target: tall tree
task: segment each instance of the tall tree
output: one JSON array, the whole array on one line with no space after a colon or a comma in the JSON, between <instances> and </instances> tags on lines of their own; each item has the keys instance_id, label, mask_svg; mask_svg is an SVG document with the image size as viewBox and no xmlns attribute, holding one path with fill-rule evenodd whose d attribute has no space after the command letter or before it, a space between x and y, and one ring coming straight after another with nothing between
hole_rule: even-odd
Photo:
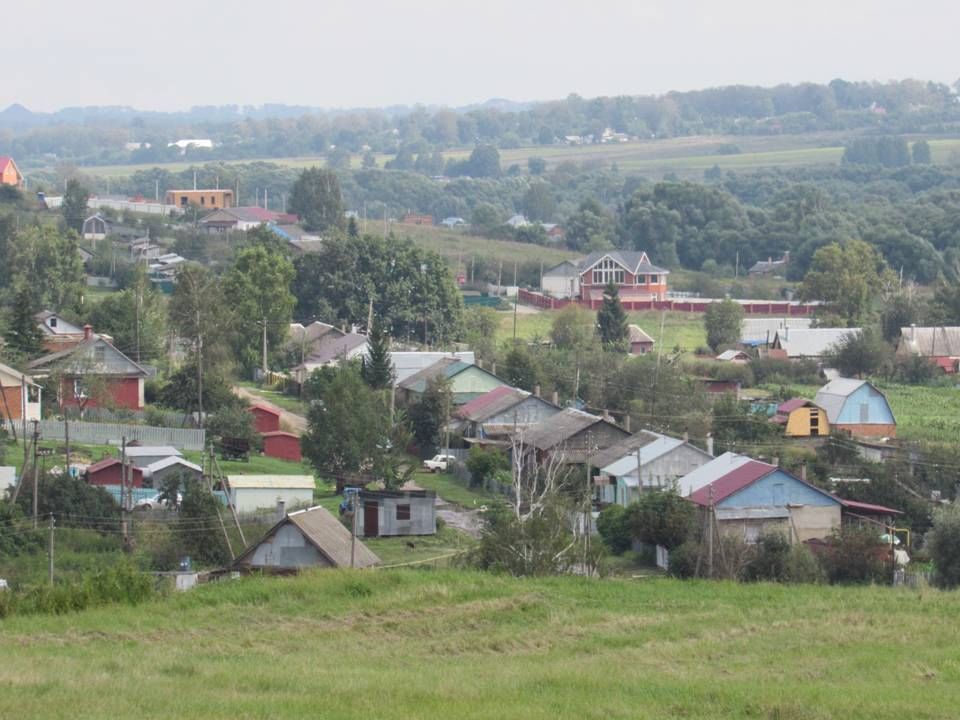
<instances>
[{"instance_id":1,"label":"tall tree","mask_svg":"<svg viewBox=\"0 0 960 720\"><path fill-rule=\"evenodd\" d=\"M891 348L883 340L879 332L872 327L868 327L845 337L828 351L831 361L831 366L836 368L843 375L849 377L861 377L875 373L891 360Z\"/></svg>"},{"instance_id":2,"label":"tall tree","mask_svg":"<svg viewBox=\"0 0 960 720\"><path fill-rule=\"evenodd\" d=\"M76 179L71 179L67 182L61 206L61 210L68 227L77 232L82 231L83 222L88 216L88 209L89 191Z\"/></svg>"},{"instance_id":3,"label":"tall tree","mask_svg":"<svg viewBox=\"0 0 960 720\"><path fill-rule=\"evenodd\" d=\"M306 230L315 232L325 232L338 230L344 227L344 208L339 179L333 170L314 167L302 171L292 188L289 205L290 210L298 215Z\"/></svg>"},{"instance_id":4,"label":"tall tree","mask_svg":"<svg viewBox=\"0 0 960 720\"><path fill-rule=\"evenodd\" d=\"M930 146L926 140L921 140L913 143L911 147L912 164L929 164L932 162Z\"/></svg>"},{"instance_id":5,"label":"tall tree","mask_svg":"<svg viewBox=\"0 0 960 720\"><path fill-rule=\"evenodd\" d=\"M611 282L604 290L603 301L597 315L597 327L601 342L605 349L624 349L628 334L627 317L619 298L619 292L617 286Z\"/></svg>"},{"instance_id":6,"label":"tall tree","mask_svg":"<svg viewBox=\"0 0 960 720\"><path fill-rule=\"evenodd\" d=\"M826 303L828 311L836 314L850 326L861 324L871 315L875 300L896 282L881 255L872 246L861 240L851 240L843 244L832 243L817 250L802 285L801 295L804 300L818 300Z\"/></svg>"},{"instance_id":7,"label":"tall tree","mask_svg":"<svg viewBox=\"0 0 960 720\"><path fill-rule=\"evenodd\" d=\"M138 266L131 281L123 291L106 296L94 305L86 319L96 331L108 334L113 338L113 344L137 362L158 360L164 353L166 337L166 311L162 294L153 287L142 266Z\"/></svg>"},{"instance_id":8,"label":"tall tree","mask_svg":"<svg viewBox=\"0 0 960 720\"><path fill-rule=\"evenodd\" d=\"M23 355L27 359L34 358L42 352L42 336L34 316L39 310L33 289L25 282L21 282L15 292L10 318L4 337L8 350L12 350Z\"/></svg>"},{"instance_id":9,"label":"tall tree","mask_svg":"<svg viewBox=\"0 0 960 720\"><path fill-rule=\"evenodd\" d=\"M719 351L721 347L735 345L740 337L740 330L744 315L743 306L727 298L719 303L711 303L708 307L704 317L704 321L707 337L707 343L713 351Z\"/></svg>"},{"instance_id":10,"label":"tall tree","mask_svg":"<svg viewBox=\"0 0 960 720\"><path fill-rule=\"evenodd\" d=\"M376 319L369 330L368 335L368 351L362 362L361 373L364 380L371 389L382 390L391 388L395 377L395 372L390 355L390 338L384 325L380 319Z\"/></svg>"},{"instance_id":11,"label":"tall tree","mask_svg":"<svg viewBox=\"0 0 960 720\"><path fill-rule=\"evenodd\" d=\"M237 355L248 370L256 366L259 359L261 369L266 372L268 368L268 352L270 347L278 347L286 335L296 300L289 289L295 273L292 263L284 255L269 251L261 245L255 245L239 250L233 265L224 277L223 291L226 302L241 321L234 336Z\"/></svg>"},{"instance_id":12,"label":"tall tree","mask_svg":"<svg viewBox=\"0 0 960 720\"><path fill-rule=\"evenodd\" d=\"M530 184L523 198L523 210L526 217L531 221L538 222L551 220L556 210L556 201L551 188L546 182L537 181Z\"/></svg>"}]
</instances>

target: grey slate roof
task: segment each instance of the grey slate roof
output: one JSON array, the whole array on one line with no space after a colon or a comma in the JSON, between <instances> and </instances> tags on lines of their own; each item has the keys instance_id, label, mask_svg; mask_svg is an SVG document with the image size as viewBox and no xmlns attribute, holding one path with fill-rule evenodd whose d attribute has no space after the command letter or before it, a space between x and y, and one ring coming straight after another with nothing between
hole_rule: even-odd
<instances>
[{"instance_id":1,"label":"grey slate roof","mask_svg":"<svg viewBox=\"0 0 960 720\"><path fill-rule=\"evenodd\" d=\"M608 251L598 251L590 254L578 264L581 273L587 270L598 262L604 257L608 256L632 273L650 273L669 274L668 270L653 265L642 251L629 251L612 250Z\"/></svg>"},{"instance_id":2,"label":"grey slate roof","mask_svg":"<svg viewBox=\"0 0 960 720\"><path fill-rule=\"evenodd\" d=\"M636 324L628 324L628 335L630 343L644 343L648 342L652 344L655 342L652 337Z\"/></svg>"},{"instance_id":3,"label":"grey slate roof","mask_svg":"<svg viewBox=\"0 0 960 720\"><path fill-rule=\"evenodd\" d=\"M812 324L812 318L795 317L787 318L744 318L741 323L740 342L745 344L773 342L778 330L789 327L792 332L797 329L808 329Z\"/></svg>"},{"instance_id":4,"label":"grey slate roof","mask_svg":"<svg viewBox=\"0 0 960 720\"><path fill-rule=\"evenodd\" d=\"M635 453L639 449L664 436L648 431L641 431L617 443L596 453L589 458L590 467L601 469L629 454Z\"/></svg>"},{"instance_id":5,"label":"grey slate roof","mask_svg":"<svg viewBox=\"0 0 960 720\"><path fill-rule=\"evenodd\" d=\"M563 262L544 271L543 276L546 277L578 277L580 272L578 263L568 260Z\"/></svg>"},{"instance_id":6,"label":"grey slate roof","mask_svg":"<svg viewBox=\"0 0 960 720\"><path fill-rule=\"evenodd\" d=\"M942 327L901 327L900 349L908 351L913 354L925 357L960 357L960 327Z\"/></svg>"},{"instance_id":7,"label":"grey slate roof","mask_svg":"<svg viewBox=\"0 0 960 720\"><path fill-rule=\"evenodd\" d=\"M836 378L824 386L817 392L814 402L826 412L829 421L833 423L837 421L847 398L868 381L845 378Z\"/></svg>"},{"instance_id":8,"label":"grey slate roof","mask_svg":"<svg viewBox=\"0 0 960 720\"><path fill-rule=\"evenodd\" d=\"M523 439L525 445L541 450L547 450L555 447L563 443L580 432L596 424L604 421L600 417L572 408L568 408L554 415L529 428Z\"/></svg>"},{"instance_id":9,"label":"grey slate roof","mask_svg":"<svg viewBox=\"0 0 960 720\"><path fill-rule=\"evenodd\" d=\"M71 364L65 363L65 370L79 374L133 376L148 377L147 370L133 361L101 337L95 336L67 349L43 356L28 363L28 368L43 372L61 361L65 361L74 356L78 359ZM104 364L95 364L94 347L101 344L106 347Z\"/></svg>"},{"instance_id":10,"label":"grey slate roof","mask_svg":"<svg viewBox=\"0 0 960 720\"><path fill-rule=\"evenodd\" d=\"M305 360L306 364L314 363L321 364L332 362L367 343L367 336L354 333L338 336L332 332L328 332L320 337L315 346Z\"/></svg>"},{"instance_id":11,"label":"grey slate roof","mask_svg":"<svg viewBox=\"0 0 960 720\"><path fill-rule=\"evenodd\" d=\"M789 358L818 358L823 356L834 346L848 336L860 333L861 328L817 328L799 329L790 328L778 331L774 342L787 352Z\"/></svg>"}]
</instances>

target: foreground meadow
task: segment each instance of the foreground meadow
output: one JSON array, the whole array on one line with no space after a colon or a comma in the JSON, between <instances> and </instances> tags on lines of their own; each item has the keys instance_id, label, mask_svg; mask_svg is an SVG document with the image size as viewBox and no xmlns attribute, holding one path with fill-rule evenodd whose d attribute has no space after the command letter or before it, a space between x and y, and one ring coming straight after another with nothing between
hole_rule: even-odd
<instances>
[{"instance_id":1,"label":"foreground meadow","mask_svg":"<svg viewBox=\"0 0 960 720\"><path fill-rule=\"evenodd\" d=\"M685 582L662 579L598 581L574 578L520 580L462 571L319 571L288 579L248 579L211 586L135 608L110 607L62 617L15 617L0 622L0 717L8 718L303 718L951 718L960 706L960 595L931 591Z\"/></svg>"}]
</instances>

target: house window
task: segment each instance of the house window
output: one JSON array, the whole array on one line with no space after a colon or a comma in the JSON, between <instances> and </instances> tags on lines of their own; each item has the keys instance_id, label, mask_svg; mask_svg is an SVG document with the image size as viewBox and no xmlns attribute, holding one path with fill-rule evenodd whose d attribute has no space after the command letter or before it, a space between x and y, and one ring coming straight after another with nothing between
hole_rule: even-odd
<instances>
[{"instance_id":1,"label":"house window","mask_svg":"<svg viewBox=\"0 0 960 720\"><path fill-rule=\"evenodd\" d=\"M859 407L860 421L861 423L865 423L869 422L869 403L861 403Z\"/></svg>"},{"instance_id":2,"label":"house window","mask_svg":"<svg viewBox=\"0 0 960 720\"><path fill-rule=\"evenodd\" d=\"M27 386L27 403L36 403L40 402L40 388L37 386Z\"/></svg>"},{"instance_id":3,"label":"house window","mask_svg":"<svg viewBox=\"0 0 960 720\"><path fill-rule=\"evenodd\" d=\"M50 317L49 324L51 328L56 328L57 326L57 319L55 316L51 316L53 317Z\"/></svg>"},{"instance_id":4,"label":"house window","mask_svg":"<svg viewBox=\"0 0 960 720\"><path fill-rule=\"evenodd\" d=\"M94 355L95 363L99 365L103 364L105 361L105 347L102 345L97 345L94 349Z\"/></svg>"},{"instance_id":5,"label":"house window","mask_svg":"<svg viewBox=\"0 0 960 720\"><path fill-rule=\"evenodd\" d=\"M405 520L409 521L411 518L411 510L409 504L398 504L396 507L396 521Z\"/></svg>"},{"instance_id":6,"label":"house window","mask_svg":"<svg viewBox=\"0 0 960 720\"><path fill-rule=\"evenodd\" d=\"M204 196L200 196L200 202L201 206L205 205L205 198Z\"/></svg>"},{"instance_id":7,"label":"house window","mask_svg":"<svg viewBox=\"0 0 960 720\"><path fill-rule=\"evenodd\" d=\"M622 267L611 259L605 256L595 267L592 272L592 284L597 285L606 285L612 282L617 285L624 285L625 273Z\"/></svg>"},{"instance_id":8,"label":"house window","mask_svg":"<svg viewBox=\"0 0 960 720\"><path fill-rule=\"evenodd\" d=\"M180 201L180 205L185 208L188 204L188 197L186 196L181 196Z\"/></svg>"},{"instance_id":9,"label":"house window","mask_svg":"<svg viewBox=\"0 0 960 720\"><path fill-rule=\"evenodd\" d=\"M211 205L215 205L216 204L214 195L213 197L212 195L210 198L210 201Z\"/></svg>"},{"instance_id":10,"label":"house window","mask_svg":"<svg viewBox=\"0 0 960 720\"><path fill-rule=\"evenodd\" d=\"M748 544L756 544L760 537L760 526L755 524L749 524L744 526L744 541Z\"/></svg>"}]
</instances>

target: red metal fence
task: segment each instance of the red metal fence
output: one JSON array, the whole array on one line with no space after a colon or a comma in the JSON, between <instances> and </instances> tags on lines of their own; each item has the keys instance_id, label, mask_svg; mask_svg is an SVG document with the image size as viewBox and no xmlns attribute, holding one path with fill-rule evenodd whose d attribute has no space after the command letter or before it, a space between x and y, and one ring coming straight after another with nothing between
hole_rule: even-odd
<instances>
[{"instance_id":1,"label":"red metal fence","mask_svg":"<svg viewBox=\"0 0 960 720\"><path fill-rule=\"evenodd\" d=\"M629 311L658 310L703 313L711 303L720 301L713 299L696 298L690 299L645 300L641 301L621 300L624 309ZM746 314L794 316L808 316L813 314L817 304L786 301L738 300ZM519 302L547 309L560 309L573 302L580 302L579 298L572 300L552 298L541 293L519 289ZM592 309L598 309L603 300L596 300L591 303L581 303Z\"/></svg>"}]
</instances>

